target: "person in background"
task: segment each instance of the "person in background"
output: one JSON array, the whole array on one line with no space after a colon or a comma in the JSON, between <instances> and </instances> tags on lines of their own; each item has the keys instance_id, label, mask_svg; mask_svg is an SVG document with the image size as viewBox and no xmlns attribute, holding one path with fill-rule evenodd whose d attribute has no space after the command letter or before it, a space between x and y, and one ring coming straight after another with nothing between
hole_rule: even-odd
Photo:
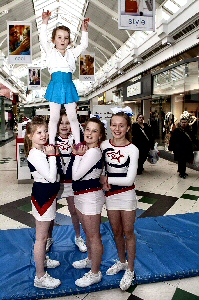
<instances>
[{"instance_id":1,"label":"person in background","mask_svg":"<svg viewBox=\"0 0 199 300\"><path fill-rule=\"evenodd\" d=\"M126 271L125 272L120 282L120 288L123 290L127 290L130 286L135 278L134 267L134 263L136 252L136 240L134 232L134 225L136 217L137 199L134 183L137 171L139 150L136 146L131 143L131 117L126 113L124 107L123 111L119 111L112 115L110 122L110 127L112 134L112 139L104 141L101 145L105 167L105 175L101 175L101 180L106 197L106 205L108 216L113 232L119 258L119 260L108 269L106 273L108 275L114 275L123 270ZM126 250L128 257L128 262L126 259Z\"/></svg>"},{"instance_id":2,"label":"person in background","mask_svg":"<svg viewBox=\"0 0 199 300\"><path fill-rule=\"evenodd\" d=\"M61 281L50 276L43 268L54 268L60 266L60 261L52 260L46 254L46 244L51 221L55 219L56 211L56 198L60 185L57 181L57 174L56 155L54 147L49 145L45 146L48 139L48 131L46 122L42 117L36 116L27 125L27 127L24 142L24 148L31 174L34 179L32 190L32 213L35 219L36 225L36 239L34 247L34 258L36 265L36 275L34 281L34 286L40 288L53 289L57 287L61 284Z\"/></svg>"},{"instance_id":3,"label":"person in background","mask_svg":"<svg viewBox=\"0 0 199 300\"><path fill-rule=\"evenodd\" d=\"M56 145L59 149L60 156L57 157L58 161L58 171L60 174L60 190L58 194L57 199L66 198L68 205L68 209L71 215L72 221L76 235L75 239L75 243L81 252L86 252L87 248L85 244L83 239L80 234L80 222L74 203L74 193L72 187L72 161L71 159L72 149L74 142L74 138L71 132L70 124L67 116L65 110L61 110L60 119L58 123L58 133L56 139ZM51 235L49 231L49 236L47 240L47 244L46 251L48 252L50 247L53 243L52 234L52 229L51 231Z\"/></svg>"},{"instance_id":4,"label":"person in background","mask_svg":"<svg viewBox=\"0 0 199 300\"><path fill-rule=\"evenodd\" d=\"M99 147L100 143L105 140L105 128L103 123L96 117L91 117L85 125L84 137L85 145L83 145L77 150L73 148L74 161L72 171L75 206L86 235L86 242L88 250L88 257L82 260L73 262L73 267L79 269L89 268L92 269L81 278L76 280L75 284L80 287L86 287L96 283L100 282L102 278L102 274L100 270L100 266L103 252L103 248L100 231L101 215L102 208L105 202L105 198L100 181L100 177L102 170L102 153Z\"/></svg>"},{"instance_id":5,"label":"person in background","mask_svg":"<svg viewBox=\"0 0 199 300\"><path fill-rule=\"evenodd\" d=\"M84 19L82 23L82 36L80 44L76 48L71 48L71 44L70 29L65 26L59 26L54 28L52 32L52 40L54 47L52 48L48 42L47 33L47 25L51 15L51 12L47 11L42 13L42 19L43 21L41 26L40 41L42 47L46 53L48 69L51 75L51 80L48 86L44 97L50 102L50 110L49 133L49 143L54 145L57 131L57 126L60 116L61 104L64 104L75 140L76 145L80 142L79 127L76 111L76 103L79 99L75 86L72 80L72 75L76 69L75 63L79 55L84 51L85 51L88 45L88 25L89 19Z\"/></svg>"},{"instance_id":6,"label":"person in background","mask_svg":"<svg viewBox=\"0 0 199 300\"><path fill-rule=\"evenodd\" d=\"M144 123L144 117L142 114L138 114L136 120L136 122L132 124L132 142L139 150L139 156L137 174L138 175L142 174L142 173L144 169L143 165L147 158L150 149L154 149L154 140L152 136L151 127L146 123Z\"/></svg>"},{"instance_id":7,"label":"person in background","mask_svg":"<svg viewBox=\"0 0 199 300\"><path fill-rule=\"evenodd\" d=\"M182 117L178 126L173 132L170 139L169 146L169 151L173 151L174 153L174 160L178 161L178 168L179 176L185 180L188 175L186 172L186 162L193 163L193 157L194 159L193 152L193 146L197 144L196 138L195 137L188 123L188 119L184 117Z\"/></svg>"}]
</instances>

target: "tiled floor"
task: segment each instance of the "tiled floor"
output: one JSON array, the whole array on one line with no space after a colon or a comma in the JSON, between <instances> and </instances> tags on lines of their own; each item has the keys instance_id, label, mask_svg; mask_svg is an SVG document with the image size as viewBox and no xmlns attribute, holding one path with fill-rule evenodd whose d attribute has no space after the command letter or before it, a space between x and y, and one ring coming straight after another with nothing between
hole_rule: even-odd
<instances>
[{"instance_id":1,"label":"tiled floor","mask_svg":"<svg viewBox=\"0 0 199 300\"><path fill-rule=\"evenodd\" d=\"M151 165L146 161L144 173L136 177L136 186L139 203L137 212L137 216L142 218L146 217L164 215L170 215L199 212L199 171L192 169L187 169L188 176L185 180L180 178L177 174L177 166L174 162L161 158L156 165ZM14 140L4 144L0 148L0 230L6 230L16 228L21 228L34 227L34 220L31 214L30 198L31 188L32 184L19 184L17 178L17 166L15 158L15 142ZM199 299L199 277L193 277L193 278L174 280L173 281L147 284L132 287L127 292L123 292L119 289L110 290L74 296L69 296L55 299L64 300L76 300L81 299L92 300L96 299L133 300L194 300ZM71 224L71 220L65 199L61 199L59 203L58 211L56 221L58 225L67 224ZM102 215L102 222L107 221L106 209L104 207Z\"/></svg>"}]
</instances>

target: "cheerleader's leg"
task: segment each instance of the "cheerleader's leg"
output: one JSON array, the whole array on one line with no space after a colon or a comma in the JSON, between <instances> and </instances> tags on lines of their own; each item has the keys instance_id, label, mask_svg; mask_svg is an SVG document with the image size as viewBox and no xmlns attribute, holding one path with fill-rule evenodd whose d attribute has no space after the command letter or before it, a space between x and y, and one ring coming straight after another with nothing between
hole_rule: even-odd
<instances>
[{"instance_id":1,"label":"cheerleader's leg","mask_svg":"<svg viewBox=\"0 0 199 300\"><path fill-rule=\"evenodd\" d=\"M50 113L49 130L49 144L55 144L55 139L57 132L57 126L60 116L60 114L61 104L56 103L52 102L50 102Z\"/></svg>"},{"instance_id":2,"label":"cheerleader's leg","mask_svg":"<svg viewBox=\"0 0 199 300\"><path fill-rule=\"evenodd\" d=\"M81 143L80 142L80 132L79 123L77 117L76 108L76 104L74 101L73 103L65 104L64 105L68 118L69 122L70 122L71 130L74 136L75 140L75 144Z\"/></svg>"}]
</instances>

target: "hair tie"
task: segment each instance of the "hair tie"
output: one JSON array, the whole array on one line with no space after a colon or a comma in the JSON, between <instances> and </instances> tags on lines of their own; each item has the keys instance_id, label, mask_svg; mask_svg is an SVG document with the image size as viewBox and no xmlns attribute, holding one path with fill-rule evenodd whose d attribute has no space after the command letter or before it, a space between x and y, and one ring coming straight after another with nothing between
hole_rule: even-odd
<instances>
[{"instance_id":1,"label":"hair tie","mask_svg":"<svg viewBox=\"0 0 199 300\"><path fill-rule=\"evenodd\" d=\"M100 116L98 114L92 115L94 114L90 114L90 118L96 117L96 118L100 119Z\"/></svg>"},{"instance_id":2,"label":"hair tie","mask_svg":"<svg viewBox=\"0 0 199 300\"><path fill-rule=\"evenodd\" d=\"M108 120L102 119L101 118L99 115L95 114L96 115L90 114L90 118L96 117L97 118L104 124L105 130L107 127L107 121Z\"/></svg>"}]
</instances>

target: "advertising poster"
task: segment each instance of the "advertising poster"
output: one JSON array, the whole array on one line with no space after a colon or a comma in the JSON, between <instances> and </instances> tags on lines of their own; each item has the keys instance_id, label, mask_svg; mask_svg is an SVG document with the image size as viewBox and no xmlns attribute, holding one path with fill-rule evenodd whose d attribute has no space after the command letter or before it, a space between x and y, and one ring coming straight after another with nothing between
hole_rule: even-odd
<instances>
[{"instance_id":1,"label":"advertising poster","mask_svg":"<svg viewBox=\"0 0 199 300\"><path fill-rule=\"evenodd\" d=\"M32 25L31 23L15 21L10 21L8 22L7 23L7 30L8 52L8 63L11 64L28 64L32 63Z\"/></svg>"},{"instance_id":2,"label":"advertising poster","mask_svg":"<svg viewBox=\"0 0 199 300\"><path fill-rule=\"evenodd\" d=\"M82 81L94 81L95 79L95 53L84 52L80 55L79 60L79 79Z\"/></svg>"},{"instance_id":3,"label":"advertising poster","mask_svg":"<svg viewBox=\"0 0 199 300\"><path fill-rule=\"evenodd\" d=\"M34 90L41 89L41 68L34 67L32 68L28 68L28 90Z\"/></svg>"},{"instance_id":4,"label":"advertising poster","mask_svg":"<svg viewBox=\"0 0 199 300\"><path fill-rule=\"evenodd\" d=\"M129 30L150 31L155 31L155 0L119 0L118 3L118 28L121 29Z\"/></svg>"}]
</instances>

